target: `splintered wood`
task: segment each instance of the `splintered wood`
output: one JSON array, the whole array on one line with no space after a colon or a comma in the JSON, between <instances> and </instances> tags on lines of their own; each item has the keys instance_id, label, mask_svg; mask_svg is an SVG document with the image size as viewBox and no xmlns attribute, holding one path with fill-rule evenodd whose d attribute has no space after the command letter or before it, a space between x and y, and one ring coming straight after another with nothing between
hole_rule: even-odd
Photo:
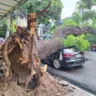
<instances>
[{"instance_id":1,"label":"splintered wood","mask_svg":"<svg viewBox=\"0 0 96 96\"><path fill-rule=\"evenodd\" d=\"M28 14L28 17L27 28L23 28L15 25L16 32L10 35L5 42L4 46L3 44L2 56L5 62L5 64L6 68L4 72L5 74L6 79L13 75L14 74L17 79L16 79L18 84L20 85L21 84L26 85L26 89L27 88L29 84L33 79L34 82L34 78L36 79L35 82L37 81L37 85L39 85L40 77L43 76L43 71L46 71L47 69L47 65L46 65L41 68L40 66L41 62L39 58L37 46L37 42L36 39L38 38L36 32L35 28L36 26L36 22L37 16L41 15L42 14L47 11L48 7L49 8L51 4L51 2L50 2L47 7L43 10L42 10L38 13L32 13Z\"/></svg>"},{"instance_id":2,"label":"splintered wood","mask_svg":"<svg viewBox=\"0 0 96 96\"><path fill-rule=\"evenodd\" d=\"M37 83L39 84L39 80L42 75L43 75L43 71L46 71L47 69L47 65L46 65L41 68L40 66L41 62L38 56L38 50L36 45L37 45L35 40L35 36L37 38L35 27L36 25L36 13L30 13L32 14L28 14L28 27L26 28L22 28L18 26L15 25L16 31L16 32L10 35L6 41L3 47L3 53L2 51L4 61L5 61L6 68L5 71L5 76L6 78L10 77L11 73L15 73L16 75L19 79L16 80L20 83L19 84L23 84L26 85L26 89L33 78L34 80L34 76L32 75L37 75L38 81ZM20 79L20 82L19 81Z\"/></svg>"}]
</instances>

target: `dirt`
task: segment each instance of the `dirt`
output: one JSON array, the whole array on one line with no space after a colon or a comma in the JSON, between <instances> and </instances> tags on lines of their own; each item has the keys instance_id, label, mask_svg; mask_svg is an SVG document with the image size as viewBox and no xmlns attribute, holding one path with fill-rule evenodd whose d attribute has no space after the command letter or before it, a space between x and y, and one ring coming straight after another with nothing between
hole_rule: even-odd
<instances>
[{"instance_id":1,"label":"dirt","mask_svg":"<svg viewBox=\"0 0 96 96\"><path fill-rule=\"evenodd\" d=\"M0 82L0 96L63 96L67 94L68 92L69 94L69 91L68 86L64 86L60 85L60 84L55 78L54 80L54 76L53 78L49 73L45 72L43 76L42 76L40 80L40 84L36 89L32 90L26 92L24 87L18 86L17 84L14 80L8 81L7 82L2 80L1 78Z\"/></svg>"}]
</instances>

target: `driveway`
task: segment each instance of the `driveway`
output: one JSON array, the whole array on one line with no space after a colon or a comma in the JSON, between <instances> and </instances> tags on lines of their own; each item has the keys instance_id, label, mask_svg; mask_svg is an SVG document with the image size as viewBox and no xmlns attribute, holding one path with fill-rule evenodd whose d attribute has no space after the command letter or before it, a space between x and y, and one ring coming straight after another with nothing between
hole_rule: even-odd
<instances>
[{"instance_id":1,"label":"driveway","mask_svg":"<svg viewBox=\"0 0 96 96\"><path fill-rule=\"evenodd\" d=\"M69 70L63 70L65 69L60 70L56 70L56 69L50 67L48 68L48 72L52 74L53 75L60 77L63 79L65 79L74 84L80 87L81 87L86 90L92 93L96 94L96 52L90 52L92 51L88 52L85 52L85 57L87 60L83 66L81 67L74 68Z\"/></svg>"}]
</instances>

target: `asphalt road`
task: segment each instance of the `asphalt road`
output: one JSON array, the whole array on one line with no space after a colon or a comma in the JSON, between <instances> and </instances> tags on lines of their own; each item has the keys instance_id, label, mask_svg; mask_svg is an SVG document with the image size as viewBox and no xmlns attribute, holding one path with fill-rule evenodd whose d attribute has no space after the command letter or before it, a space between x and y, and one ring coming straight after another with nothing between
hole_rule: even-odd
<instances>
[{"instance_id":1,"label":"asphalt road","mask_svg":"<svg viewBox=\"0 0 96 96\"><path fill-rule=\"evenodd\" d=\"M96 94L96 52L90 52L92 51L88 52L85 52L85 58L88 59L82 67L78 67L70 69L71 70L67 70L61 69L63 70L59 69L61 70L57 70L51 67L48 68L48 72L52 74L53 75L57 76L58 77L62 77L60 78L65 79L70 82L88 91L92 93Z\"/></svg>"}]
</instances>

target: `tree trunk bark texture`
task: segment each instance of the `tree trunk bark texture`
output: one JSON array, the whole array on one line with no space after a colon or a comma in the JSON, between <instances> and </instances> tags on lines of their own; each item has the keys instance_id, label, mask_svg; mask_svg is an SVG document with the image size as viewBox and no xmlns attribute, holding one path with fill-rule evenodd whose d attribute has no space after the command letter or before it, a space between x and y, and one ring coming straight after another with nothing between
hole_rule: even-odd
<instances>
[{"instance_id":1,"label":"tree trunk bark texture","mask_svg":"<svg viewBox=\"0 0 96 96\"><path fill-rule=\"evenodd\" d=\"M39 55L41 59L47 58L45 57L48 56L55 52L62 47L62 38L67 38L65 37L71 34L74 34L72 35L77 36L84 33L85 34L86 33L90 33L95 34L95 32L89 28L84 28L83 30L80 28L76 26L77 27L67 26L66 27L58 29L50 40L46 40L40 41L41 40L38 41L37 39L38 44L37 47L38 45Z\"/></svg>"}]
</instances>

